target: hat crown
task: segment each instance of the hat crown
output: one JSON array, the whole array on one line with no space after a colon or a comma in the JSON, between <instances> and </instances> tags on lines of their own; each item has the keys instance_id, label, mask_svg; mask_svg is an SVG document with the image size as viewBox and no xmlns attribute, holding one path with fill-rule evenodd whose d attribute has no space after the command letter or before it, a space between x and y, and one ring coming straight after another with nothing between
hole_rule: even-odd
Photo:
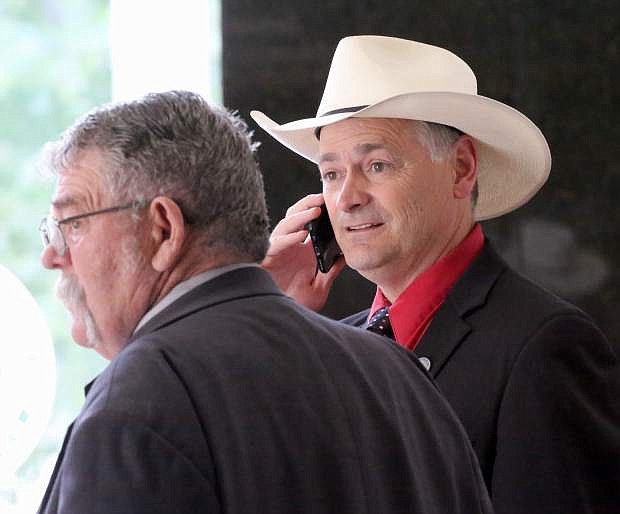
<instances>
[{"instance_id":1,"label":"hat crown","mask_svg":"<svg viewBox=\"0 0 620 514\"><path fill-rule=\"evenodd\" d=\"M476 78L470 67L461 59L450 51L431 45L392 37L367 35L346 37L339 42L333 57L322 99L316 115L321 116L331 112L354 107L371 105L401 94L421 92L446 92L470 94L477 94Z\"/></svg>"}]
</instances>

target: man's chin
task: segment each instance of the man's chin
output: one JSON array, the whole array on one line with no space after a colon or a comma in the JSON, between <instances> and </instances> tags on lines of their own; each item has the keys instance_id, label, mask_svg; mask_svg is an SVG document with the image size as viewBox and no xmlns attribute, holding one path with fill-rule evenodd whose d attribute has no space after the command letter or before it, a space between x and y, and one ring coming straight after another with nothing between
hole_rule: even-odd
<instances>
[{"instance_id":1,"label":"man's chin","mask_svg":"<svg viewBox=\"0 0 620 514\"><path fill-rule=\"evenodd\" d=\"M72 330L71 331L71 336L76 343L81 346L85 348L94 348L96 343L94 341L90 341L86 336L86 332L80 328L76 327L74 323Z\"/></svg>"},{"instance_id":2,"label":"man's chin","mask_svg":"<svg viewBox=\"0 0 620 514\"><path fill-rule=\"evenodd\" d=\"M374 255L370 252L358 251L345 252L344 254L346 260L347 266L362 274L365 272L371 272L382 265L382 259L378 256Z\"/></svg>"},{"instance_id":3,"label":"man's chin","mask_svg":"<svg viewBox=\"0 0 620 514\"><path fill-rule=\"evenodd\" d=\"M71 334L74 341L79 345L86 348L94 348L96 345L96 341L89 337L88 331L84 322L80 319L76 317L73 317L72 325L71 330Z\"/></svg>"},{"instance_id":4,"label":"man's chin","mask_svg":"<svg viewBox=\"0 0 620 514\"><path fill-rule=\"evenodd\" d=\"M345 253L346 262L348 267L354 270L363 277L377 285L379 285L385 277L386 272L389 272L390 268L390 261L383 256L360 252L353 252L349 254Z\"/></svg>"}]
</instances>

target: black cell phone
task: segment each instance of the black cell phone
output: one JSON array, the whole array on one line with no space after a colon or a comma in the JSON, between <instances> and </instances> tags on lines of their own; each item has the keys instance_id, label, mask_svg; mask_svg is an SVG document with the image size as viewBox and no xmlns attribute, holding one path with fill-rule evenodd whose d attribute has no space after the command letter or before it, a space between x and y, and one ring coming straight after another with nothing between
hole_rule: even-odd
<instances>
[{"instance_id":1,"label":"black cell phone","mask_svg":"<svg viewBox=\"0 0 620 514\"><path fill-rule=\"evenodd\" d=\"M324 203L321 207L321 213L319 217L311 221L304 226L309 232L312 242L319 270L323 273L327 273L342 253L342 252L335 238L334 232Z\"/></svg>"}]
</instances>

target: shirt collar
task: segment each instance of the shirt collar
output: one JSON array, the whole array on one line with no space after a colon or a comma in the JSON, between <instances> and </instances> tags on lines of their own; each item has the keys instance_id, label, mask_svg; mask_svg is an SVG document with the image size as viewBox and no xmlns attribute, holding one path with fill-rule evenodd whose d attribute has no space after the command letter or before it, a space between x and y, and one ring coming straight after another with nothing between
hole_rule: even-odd
<instances>
[{"instance_id":1,"label":"shirt collar","mask_svg":"<svg viewBox=\"0 0 620 514\"><path fill-rule=\"evenodd\" d=\"M484 237L480 224L476 224L470 232L452 251L437 261L414 280L395 301L392 306L378 287L370 310L369 317L380 308L390 306L390 320L394 333L396 341L406 346L410 346L412 338L420 334L420 328L428 324L433 315L445 299L449 291L464 272L471 264L483 247Z\"/></svg>"},{"instance_id":2,"label":"shirt collar","mask_svg":"<svg viewBox=\"0 0 620 514\"><path fill-rule=\"evenodd\" d=\"M260 265L253 263L238 263L212 269L194 276L178 284L160 301L147 311L134 329L134 333L157 314L179 298L200 285L215 278L220 275L238 269L248 267L257 267Z\"/></svg>"}]
</instances>

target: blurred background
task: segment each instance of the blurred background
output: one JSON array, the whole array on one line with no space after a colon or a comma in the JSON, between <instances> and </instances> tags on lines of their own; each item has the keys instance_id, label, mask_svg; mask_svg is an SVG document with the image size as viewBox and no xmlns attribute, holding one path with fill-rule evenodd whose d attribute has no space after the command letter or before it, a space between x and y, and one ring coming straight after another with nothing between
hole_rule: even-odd
<instances>
[{"instance_id":1,"label":"blurred background","mask_svg":"<svg viewBox=\"0 0 620 514\"><path fill-rule=\"evenodd\" d=\"M41 244L37 229L40 220L48 211L54 184L43 179L37 170L37 156L46 141L54 139L79 116L95 106L109 101L134 98L149 91L179 88L194 90L221 104L221 25L219 0L127 0L3 0L0 4L0 272L7 270L21 281L35 299L51 332L54 353L46 351L44 335L40 340L25 339L24 334L36 319L36 313L15 312L16 299L7 274L0 273L0 428L0 514L33 514L39 505L67 428L77 414L83 402L84 386L92 380L107 363L95 353L79 347L71 340L69 319L53 291L58 274L43 270L39 262ZM43 434L29 458L18 467L17 459L30 452L32 436L45 413L49 394L53 396L51 416L47 415ZM22 334L6 328L19 315L24 328ZM22 373L15 373L15 368L21 365Z\"/></svg>"},{"instance_id":2,"label":"blurred background","mask_svg":"<svg viewBox=\"0 0 620 514\"><path fill-rule=\"evenodd\" d=\"M620 11L615 1L537 0L488 1L432 0L407 1L333 0L322 2L247 0L102 0L3 0L0 6L0 264L16 275L34 296L51 330L55 354L56 390L52 413L40 443L27 461L14 470L2 472L2 454L0 445L0 512L9 514L34 512L43 493L65 431L83 402L83 387L107 364L94 353L76 346L70 339L67 318L52 292L57 275L42 270L39 263L40 244L36 226L47 210L53 186L38 177L35 164L39 149L90 107L112 100L132 98L149 91L179 88L195 90L213 101L237 110L248 120L250 109L260 109L279 122L315 116L332 55L339 38L353 34L379 34L408 38L445 47L463 58L477 74L479 93L511 105L532 119L547 137L554 161L550 180L529 204L502 218L484 223L485 232L502 255L518 270L576 304L592 315L616 346L620 335L620 320L615 314L620 302L620 277L613 264L620 253L618 236L620 185L620 132L616 118L620 113L617 90L620 77ZM316 168L277 143L250 122L256 133L272 222L277 223L288 206L307 193L321 191ZM335 318L368 307L375 290L353 272L346 271L338 280L324 312ZM0 379L8 366L7 351L18 343L4 332L0 336ZM7 415L0 390L0 432ZM35 379L29 382L33 390L44 386ZM20 389L3 393L20 398Z\"/></svg>"}]
</instances>

